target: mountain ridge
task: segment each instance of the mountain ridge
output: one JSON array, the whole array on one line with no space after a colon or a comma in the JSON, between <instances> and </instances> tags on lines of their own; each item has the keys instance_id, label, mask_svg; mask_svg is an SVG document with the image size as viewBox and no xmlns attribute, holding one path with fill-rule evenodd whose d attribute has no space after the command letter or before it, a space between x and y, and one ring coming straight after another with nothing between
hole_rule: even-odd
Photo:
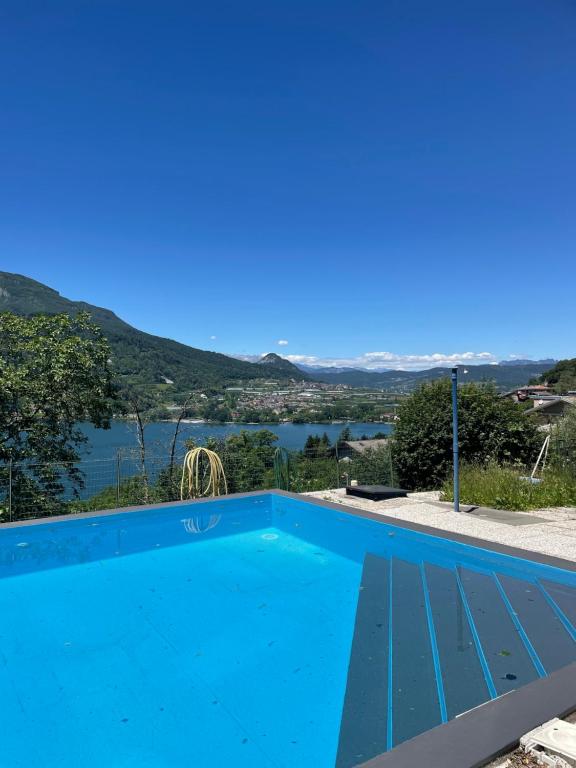
<instances>
[{"instance_id":1,"label":"mountain ridge","mask_svg":"<svg viewBox=\"0 0 576 768\"><path fill-rule=\"evenodd\" d=\"M439 367L417 371L408 371L392 370L377 372L354 369L336 373L316 371L314 375L315 380L330 384L346 384L350 386L379 389L394 392L404 392L411 391L421 383L451 376L451 367ZM549 363L537 363L529 365L502 366L498 365L459 365L461 382L469 381L493 383L500 390L512 389L527 384L531 379L539 377L550 368Z\"/></svg>"},{"instance_id":2,"label":"mountain ridge","mask_svg":"<svg viewBox=\"0 0 576 768\"><path fill-rule=\"evenodd\" d=\"M86 302L67 299L54 289L28 277L8 272L0 272L0 311L9 311L22 316L65 313L75 315L82 311L89 312L93 322L101 328L111 345L113 371L122 383L141 389L172 386L166 383L166 379L173 381L174 393L184 393L195 388L210 388L219 389L229 382L267 378L287 379L283 371L272 370L278 366L269 366L265 377L261 367L256 364L239 360L220 353L197 349L173 340L140 331L123 320L112 311ZM302 380L309 378L303 373ZM269 371L277 374L274 378Z\"/></svg>"}]
</instances>

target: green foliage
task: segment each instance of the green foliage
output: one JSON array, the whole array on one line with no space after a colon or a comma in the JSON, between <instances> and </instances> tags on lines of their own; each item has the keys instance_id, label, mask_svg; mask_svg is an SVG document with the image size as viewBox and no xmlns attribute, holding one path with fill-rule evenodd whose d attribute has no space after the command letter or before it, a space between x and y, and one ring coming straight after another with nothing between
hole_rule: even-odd
<instances>
[{"instance_id":1,"label":"green foliage","mask_svg":"<svg viewBox=\"0 0 576 768\"><path fill-rule=\"evenodd\" d=\"M501 466L493 462L484 465L472 464L462 466L460 472L460 498L462 503L501 509L524 511L553 507L576 506L576 475L568 472L551 468L544 472L541 482L533 483L528 480L515 467ZM451 478L445 482L442 491L442 499L453 501L453 491Z\"/></svg>"},{"instance_id":2,"label":"green foliage","mask_svg":"<svg viewBox=\"0 0 576 768\"><path fill-rule=\"evenodd\" d=\"M375 448L371 448L361 453L349 463L347 471L350 477L357 480L362 484L370 484L395 485L395 477L393 468L391 451L389 445L380 445Z\"/></svg>"},{"instance_id":3,"label":"green foliage","mask_svg":"<svg viewBox=\"0 0 576 768\"><path fill-rule=\"evenodd\" d=\"M273 471L274 457L278 436L268 430L251 431L243 430L238 434L230 435L223 439L211 438L207 440L206 447L218 453L222 461L230 493L250 491L273 487Z\"/></svg>"},{"instance_id":4,"label":"green foliage","mask_svg":"<svg viewBox=\"0 0 576 768\"><path fill-rule=\"evenodd\" d=\"M450 379L422 385L400 405L393 440L393 453L400 484L412 490L439 488L452 471L452 416ZM459 435L460 457L463 462L484 462L492 461L526 464L534 459L540 440L535 426L510 399L498 397L493 388L468 382L459 388Z\"/></svg>"},{"instance_id":5,"label":"green foliage","mask_svg":"<svg viewBox=\"0 0 576 768\"><path fill-rule=\"evenodd\" d=\"M230 421L231 417L230 409L222 403L218 403L210 401L203 410L203 415L204 419L214 422L223 423Z\"/></svg>"},{"instance_id":6,"label":"green foliage","mask_svg":"<svg viewBox=\"0 0 576 768\"><path fill-rule=\"evenodd\" d=\"M274 463L273 467L274 471L274 484L275 488L286 490L290 490L290 454L284 447L276 447L274 455Z\"/></svg>"},{"instance_id":7,"label":"green foliage","mask_svg":"<svg viewBox=\"0 0 576 768\"><path fill-rule=\"evenodd\" d=\"M59 497L67 488L76 494L82 486L82 475L74 464L79 458L78 447L87 440L78 427L80 421L89 421L97 427L108 428L114 396L108 362L110 350L99 329L91 323L84 312L73 318L67 315L19 317L10 313L0 313L0 463L13 462L12 479L12 493L14 517L24 504L36 512L52 513Z\"/></svg>"},{"instance_id":8,"label":"green foliage","mask_svg":"<svg viewBox=\"0 0 576 768\"><path fill-rule=\"evenodd\" d=\"M334 452L329 438L326 432L321 435L309 435L306 441L303 451L304 455L312 458L332 456Z\"/></svg>"},{"instance_id":9,"label":"green foliage","mask_svg":"<svg viewBox=\"0 0 576 768\"><path fill-rule=\"evenodd\" d=\"M552 386L555 392L560 393L564 393L576 390L576 358L572 358L558 361L555 366L541 375L540 382L546 382Z\"/></svg>"},{"instance_id":10,"label":"green foliage","mask_svg":"<svg viewBox=\"0 0 576 768\"><path fill-rule=\"evenodd\" d=\"M171 420L174 414L170 411L164 406L158 405L160 406L154 406L146 411L146 419L151 422L160 421L164 421Z\"/></svg>"},{"instance_id":11,"label":"green foliage","mask_svg":"<svg viewBox=\"0 0 576 768\"><path fill-rule=\"evenodd\" d=\"M557 423L553 425L550 434L551 439L550 443L549 458L549 463L555 467L572 473L576 476L576 405L573 406L563 418L559 419Z\"/></svg>"},{"instance_id":12,"label":"green foliage","mask_svg":"<svg viewBox=\"0 0 576 768\"><path fill-rule=\"evenodd\" d=\"M338 447L342 442L350 441L354 439L352 432L349 426L345 426L342 430L337 440Z\"/></svg>"},{"instance_id":13,"label":"green foliage","mask_svg":"<svg viewBox=\"0 0 576 768\"><path fill-rule=\"evenodd\" d=\"M196 349L174 341L145 333L134 328L108 310L81 302L70 301L45 285L26 277L0 271L0 311L6 310L23 317L41 313L48 315L67 313L71 318L88 311L95 325L100 328L110 344L113 373L122 388L131 387L141 394L146 393L152 397L156 406L165 402L167 391L175 398L181 397L193 389L213 389L217 393L229 382L267 378L287 379L284 366L273 363L266 366L235 359L222 354ZM302 373L300 379L307 379L306 374ZM167 385L166 378L173 382Z\"/></svg>"},{"instance_id":14,"label":"green foliage","mask_svg":"<svg viewBox=\"0 0 576 768\"><path fill-rule=\"evenodd\" d=\"M299 493L321 490L336 487L339 483L339 472L337 463L334 457L321 456L317 457L312 457L300 452L293 457L290 468L290 490Z\"/></svg>"},{"instance_id":15,"label":"green foliage","mask_svg":"<svg viewBox=\"0 0 576 768\"><path fill-rule=\"evenodd\" d=\"M249 423L254 424L261 423L266 424L277 423L279 422L279 418L277 414L269 408L253 409L245 409L241 412L238 420L242 423Z\"/></svg>"}]
</instances>

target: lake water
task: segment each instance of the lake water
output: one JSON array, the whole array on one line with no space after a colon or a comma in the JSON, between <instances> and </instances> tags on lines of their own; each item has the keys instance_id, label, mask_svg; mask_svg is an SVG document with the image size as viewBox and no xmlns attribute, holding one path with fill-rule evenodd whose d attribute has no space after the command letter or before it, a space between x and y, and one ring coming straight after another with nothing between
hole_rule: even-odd
<instances>
[{"instance_id":1,"label":"lake water","mask_svg":"<svg viewBox=\"0 0 576 768\"><path fill-rule=\"evenodd\" d=\"M209 437L225 437L232 434L238 434L241 430L254 431L268 429L278 436L278 444L290 450L299 450L303 448L308 436L326 433L333 443L345 427L349 427L354 437L358 438L364 435L372 435L378 432L392 433L393 427L389 424L359 422L344 424L259 424L255 425L239 424L182 424L179 435L178 446L182 449L186 440L193 439L198 442L202 442ZM84 425L84 431L90 440L83 450L83 458L96 459L112 459L119 450L134 449L138 447L134 422L115 421L109 430L96 429L90 425ZM175 424L167 422L157 422L146 425L145 436L147 451L157 454L164 453L169 449L174 434Z\"/></svg>"}]
</instances>

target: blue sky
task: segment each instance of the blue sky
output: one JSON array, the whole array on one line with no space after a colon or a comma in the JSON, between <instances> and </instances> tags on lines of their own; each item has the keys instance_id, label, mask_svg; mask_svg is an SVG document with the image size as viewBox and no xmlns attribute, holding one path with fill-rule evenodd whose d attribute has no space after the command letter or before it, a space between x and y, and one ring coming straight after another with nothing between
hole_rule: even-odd
<instances>
[{"instance_id":1,"label":"blue sky","mask_svg":"<svg viewBox=\"0 0 576 768\"><path fill-rule=\"evenodd\" d=\"M130 2L121 0L32 2L4 0L0 9L0 269L23 273L55 287L65 296L107 306L139 328L204 348L247 354L272 350L301 359L375 360L391 367L423 367L471 353L467 361L575 355L576 217L576 4L570 0L441 0L222 2Z\"/></svg>"}]
</instances>

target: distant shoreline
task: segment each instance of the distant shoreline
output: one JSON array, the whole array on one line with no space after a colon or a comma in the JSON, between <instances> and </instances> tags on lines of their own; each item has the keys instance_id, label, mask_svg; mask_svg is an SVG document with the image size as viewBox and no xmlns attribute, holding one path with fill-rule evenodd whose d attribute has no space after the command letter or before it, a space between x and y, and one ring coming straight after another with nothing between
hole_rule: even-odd
<instances>
[{"instance_id":1,"label":"distant shoreline","mask_svg":"<svg viewBox=\"0 0 576 768\"><path fill-rule=\"evenodd\" d=\"M255 422L227 421L214 421L202 419L182 419L179 423L186 424L227 425L266 426L299 425L311 424L312 425L343 425L359 423L368 423L378 425L392 424L392 421L375 421L359 422L355 420L308 421L297 421L287 420L267 422L263 421ZM176 424L178 419L160 419L159 422Z\"/></svg>"},{"instance_id":2,"label":"distant shoreline","mask_svg":"<svg viewBox=\"0 0 576 768\"><path fill-rule=\"evenodd\" d=\"M291 420L247 422L239 421L218 421L202 419L181 419L180 424L202 424L214 426L237 425L256 426L260 425L265 426L300 425L343 425L361 423L380 425L394 424L393 420L371 421L359 421L354 419L321 421L295 421ZM173 418L169 419L152 419L149 423L155 423L178 424L178 419ZM114 416L114 421L134 422L133 415Z\"/></svg>"}]
</instances>

